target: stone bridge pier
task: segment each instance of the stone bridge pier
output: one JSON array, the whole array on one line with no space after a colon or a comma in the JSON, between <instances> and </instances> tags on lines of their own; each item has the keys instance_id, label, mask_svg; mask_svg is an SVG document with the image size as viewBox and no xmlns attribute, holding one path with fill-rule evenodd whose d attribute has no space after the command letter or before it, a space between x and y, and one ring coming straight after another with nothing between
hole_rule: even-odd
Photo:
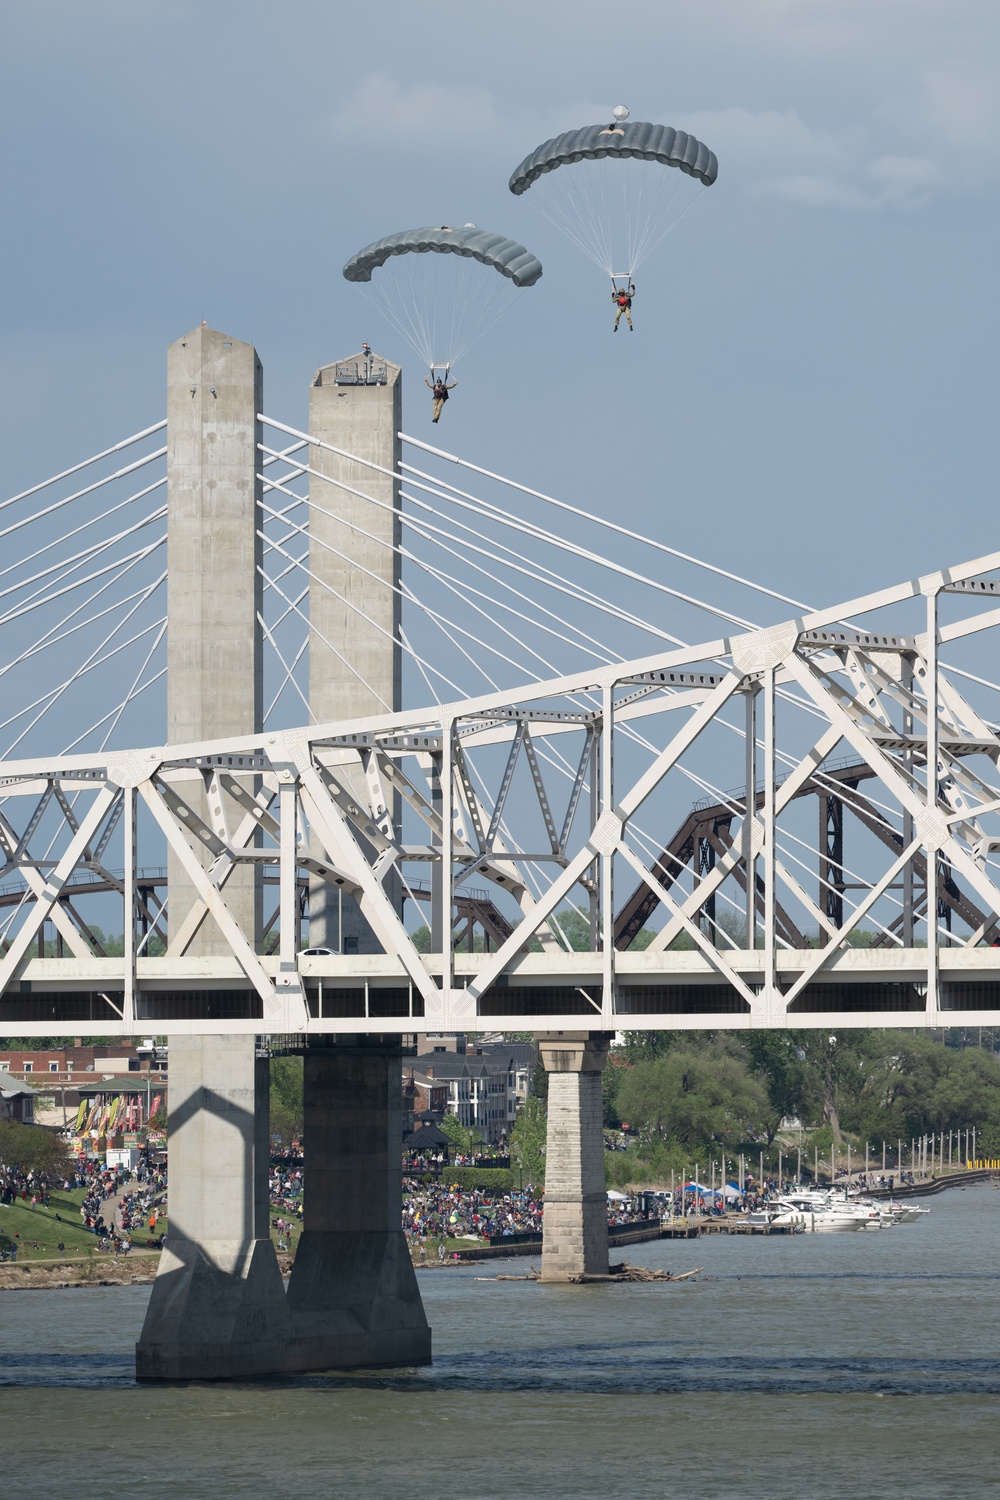
<instances>
[{"instance_id":1,"label":"stone bridge pier","mask_svg":"<svg viewBox=\"0 0 1000 1500\"><path fill-rule=\"evenodd\" d=\"M559 1033L538 1036L541 1060L548 1075L548 1107L541 1281L564 1282L588 1275L607 1275L609 1266L603 1126L602 1078L611 1040L605 1034Z\"/></svg>"}]
</instances>

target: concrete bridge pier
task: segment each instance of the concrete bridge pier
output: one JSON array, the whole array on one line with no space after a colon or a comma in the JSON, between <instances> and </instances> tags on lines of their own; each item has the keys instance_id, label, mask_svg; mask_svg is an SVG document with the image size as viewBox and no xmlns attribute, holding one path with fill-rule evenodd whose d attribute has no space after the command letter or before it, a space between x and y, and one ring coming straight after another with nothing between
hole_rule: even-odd
<instances>
[{"instance_id":1,"label":"concrete bridge pier","mask_svg":"<svg viewBox=\"0 0 1000 1500\"><path fill-rule=\"evenodd\" d=\"M295 1369L412 1365L430 1362L431 1338L401 1220L402 1052L399 1037L361 1036L308 1047L304 1059L305 1152L304 1228L296 1253L287 1298L293 1329Z\"/></svg>"},{"instance_id":2,"label":"concrete bridge pier","mask_svg":"<svg viewBox=\"0 0 1000 1500\"><path fill-rule=\"evenodd\" d=\"M283 1282L269 1235L268 1168L268 1061L255 1056L251 1037L198 1037L172 1036L170 1044L170 1228L135 1354L138 1380L243 1379L286 1369L292 1329Z\"/></svg>"},{"instance_id":3,"label":"concrete bridge pier","mask_svg":"<svg viewBox=\"0 0 1000 1500\"><path fill-rule=\"evenodd\" d=\"M559 1033L538 1036L539 1050L549 1083L541 1281L564 1282L588 1275L607 1275L609 1266L603 1128L602 1076L611 1040L603 1034Z\"/></svg>"}]
</instances>

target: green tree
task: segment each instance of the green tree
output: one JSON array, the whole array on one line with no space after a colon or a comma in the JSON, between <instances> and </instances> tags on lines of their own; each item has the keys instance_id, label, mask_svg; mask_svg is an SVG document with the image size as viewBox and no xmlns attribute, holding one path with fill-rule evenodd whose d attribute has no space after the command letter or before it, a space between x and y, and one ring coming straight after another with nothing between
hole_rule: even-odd
<instances>
[{"instance_id":1,"label":"green tree","mask_svg":"<svg viewBox=\"0 0 1000 1500\"><path fill-rule=\"evenodd\" d=\"M0 1123L0 1161L7 1167L17 1166L24 1171L44 1172L50 1175L63 1175L67 1169L69 1162L66 1146L56 1134L40 1126L11 1121Z\"/></svg>"},{"instance_id":2,"label":"green tree","mask_svg":"<svg viewBox=\"0 0 1000 1500\"><path fill-rule=\"evenodd\" d=\"M767 1095L761 1081L753 1076L745 1061L721 1038L714 1038L699 1045L683 1041L651 1061L637 1063L622 1076L617 1102L619 1113L648 1141L670 1142L692 1148L712 1143L731 1146L748 1138L758 1126L767 1108Z\"/></svg>"},{"instance_id":3,"label":"green tree","mask_svg":"<svg viewBox=\"0 0 1000 1500\"><path fill-rule=\"evenodd\" d=\"M531 1094L525 1101L515 1120L510 1136L510 1153L512 1162L519 1170L523 1184L543 1185L545 1177L545 1153L547 1130L547 1118L545 1105L542 1099Z\"/></svg>"},{"instance_id":4,"label":"green tree","mask_svg":"<svg viewBox=\"0 0 1000 1500\"><path fill-rule=\"evenodd\" d=\"M293 1140L301 1138L304 1128L303 1061L302 1056L272 1057L270 1065L270 1135L273 1143L287 1149Z\"/></svg>"},{"instance_id":5,"label":"green tree","mask_svg":"<svg viewBox=\"0 0 1000 1500\"><path fill-rule=\"evenodd\" d=\"M422 924L410 933L411 940L417 952L422 953L430 952L431 935L429 928L426 924Z\"/></svg>"},{"instance_id":6,"label":"green tree","mask_svg":"<svg viewBox=\"0 0 1000 1500\"><path fill-rule=\"evenodd\" d=\"M591 948L589 915L575 908L565 908L553 917L553 924L558 927L572 951L586 952ZM641 951L648 947L655 934L653 929L643 928L638 932L630 945L631 951Z\"/></svg>"},{"instance_id":7,"label":"green tree","mask_svg":"<svg viewBox=\"0 0 1000 1500\"><path fill-rule=\"evenodd\" d=\"M463 1153L472 1152L481 1142L481 1137L478 1131L463 1126L456 1114L448 1112L444 1116L439 1127L449 1139L453 1151Z\"/></svg>"},{"instance_id":8,"label":"green tree","mask_svg":"<svg viewBox=\"0 0 1000 1500\"><path fill-rule=\"evenodd\" d=\"M843 1111L846 1128L872 1140L904 1140L976 1126L984 1144L1000 1142L1000 1061L978 1047L959 1050L947 1046L923 1032L881 1033L877 1051L868 1064L867 1087L854 1095Z\"/></svg>"},{"instance_id":9,"label":"green tree","mask_svg":"<svg viewBox=\"0 0 1000 1500\"><path fill-rule=\"evenodd\" d=\"M798 1117L804 1120L815 1118L821 1103L817 1074L809 1059L809 1047L813 1037L812 1033L787 1030L768 1030L749 1033L742 1038L742 1044L753 1072L764 1083L769 1107L762 1124L766 1133L768 1147L772 1145L783 1118Z\"/></svg>"},{"instance_id":10,"label":"green tree","mask_svg":"<svg viewBox=\"0 0 1000 1500\"><path fill-rule=\"evenodd\" d=\"M629 1066L642 1062L650 1061L668 1051L677 1038L677 1034L659 1030L638 1030L626 1032L623 1045L615 1050Z\"/></svg>"}]
</instances>

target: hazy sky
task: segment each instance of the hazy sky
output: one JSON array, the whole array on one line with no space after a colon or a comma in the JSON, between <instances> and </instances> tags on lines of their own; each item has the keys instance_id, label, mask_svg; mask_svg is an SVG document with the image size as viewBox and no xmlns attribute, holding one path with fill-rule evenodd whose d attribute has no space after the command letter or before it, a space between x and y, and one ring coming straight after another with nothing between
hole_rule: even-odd
<instances>
[{"instance_id":1,"label":"hazy sky","mask_svg":"<svg viewBox=\"0 0 1000 1500\"><path fill-rule=\"evenodd\" d=\"M162 416L165 346L203 319L259 347L271 414L301 422L312 370L365 339L407 365L406 428L431 436L423 372L339 271L350 251L409 224L476 221L526 240L546 264L543 280L469 360L439 433L444 446L766 580L796 596L823 603L995 547L997 181L1000 168L1000 7L992 0L648 0L617 8L587 0L335 3L325 0L5 0L0 10L0 91L4 200L0 406L6 494ZM598 273L505 185L513 165L546 135L599 119L620 101L635 116L690 127L718 152L720 180L644 270L634 336L611 338L608 289Z\"/></svg>"}]
</instances>

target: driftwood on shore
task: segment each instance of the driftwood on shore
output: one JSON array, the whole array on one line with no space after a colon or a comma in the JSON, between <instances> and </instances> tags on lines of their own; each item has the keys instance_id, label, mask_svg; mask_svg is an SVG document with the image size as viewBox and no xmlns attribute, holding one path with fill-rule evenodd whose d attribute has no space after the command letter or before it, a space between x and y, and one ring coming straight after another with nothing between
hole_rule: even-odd
<instances>
[{"instance_id":1,"label":"driftwood on shore","mask_svg":"<svg viewBox=\"0 0 1000 1500\"><path fill-rule=\"evenodd\" d=\"M159 1257L138 1255L116 1256L100 1254L85 1259L61 1258L57 1260L24 1260L0 1264L0 1291L60 1289L64 1288L150 1284L155 1278Z\"/></svg>"},{"instance_id":2,"label":"driftwood on shore","mask_svg":"<svg viewBox=\"0 0 1000 1500\"><path fill-rule=\"evenodd\" d=\"M607 1275L582 1274L567 1278L571 1284L634 1283L661 1283L686 1281L700 1274L704 1267L677 1274L667 1271L620 1263L610 1267ZM526 1281L537 1282L541 1275L533 1266L528 1273L520 1275L498 1275L491 1277L478 1277L478 1281Z\"/></svg>"}]
</instances>

